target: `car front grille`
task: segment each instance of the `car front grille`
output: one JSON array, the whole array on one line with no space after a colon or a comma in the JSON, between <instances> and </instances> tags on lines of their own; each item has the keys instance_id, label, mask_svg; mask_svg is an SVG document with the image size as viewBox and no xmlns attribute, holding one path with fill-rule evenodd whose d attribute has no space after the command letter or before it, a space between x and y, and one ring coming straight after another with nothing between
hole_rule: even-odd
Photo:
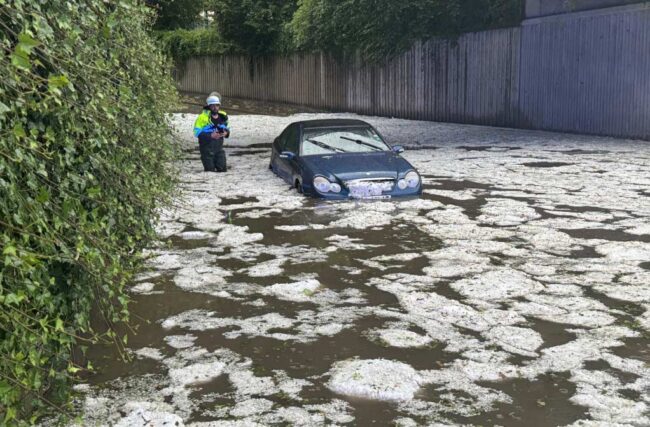
<instances>
[{"instance_id":1,"label":"car front grille","mask_svg":"<svg viewBox=\"0 0 650 427\"><path fill-rule=\"evenodd\" d=\"M357 198L375 197L392 191L395 183L394 179L390 178L371 178L369 179L362 179L347 181L346 180L345 185L349 191L350 197Z\"/></svg>"}]
</instances>

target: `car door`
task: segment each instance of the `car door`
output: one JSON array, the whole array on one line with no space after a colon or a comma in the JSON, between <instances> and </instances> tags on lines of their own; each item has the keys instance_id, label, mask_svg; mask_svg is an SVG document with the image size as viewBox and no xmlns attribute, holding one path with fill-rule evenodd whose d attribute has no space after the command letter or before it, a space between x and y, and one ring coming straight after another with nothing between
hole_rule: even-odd
<instances>
[{"instance_id":1,"label":"car door","mask_svg":"<svg viewBox=\"0 0 650 427\"><path fill-rule=\"evenodd\" d=\"M299 139L298 141L299 133L299 129L297 125L290 125L280 137L278 143L280 151L278 154L285 152L289 152L293 153L293 158L289 159L278 156L277 161L278 174L289 183L293 185L292 181L296 167L296 162L298 153Z\"/></svg>"},{"instance_id":2,"label":"car door","mask_svg":"<svg viewBox=\"0 0 650 427\"><path fill-rule=\"evenodd\" d=\"M280 158L279 156L282 151L284 151L284 143L283 145L285 135L287 132L286 128L278 137L276 137L272 145L271 164L271 168L276 174L280 175L280 171L279 164Z\"/></svg>"}]
</instances>

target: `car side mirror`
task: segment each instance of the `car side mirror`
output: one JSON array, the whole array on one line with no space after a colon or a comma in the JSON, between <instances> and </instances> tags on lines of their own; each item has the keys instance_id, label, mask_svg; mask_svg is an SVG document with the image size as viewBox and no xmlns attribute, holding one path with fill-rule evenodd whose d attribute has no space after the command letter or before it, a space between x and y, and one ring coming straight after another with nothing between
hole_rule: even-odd
<instances>
[{"instance_id":1,"label":"car side mirror","mask_svg":"<svg viewBox=\"0 0 650 427\"><path fill-rule=\"evenodd\" d=\"M392 151L399 154L405 151L404 147L400 145L396 145L392 147Z\"/></svg>"},{"instance_id":2,"label":"car side mirror","mask_svg":"<svg viewBox=\"0 0 650 427\"><path fill-rule=\"evenodd\" d=\"M279 157L283 159L291 160L295 158L296 156L296 154L292 152L288 151L284 151L280 153Z\"/></svg>"}]
</instances>

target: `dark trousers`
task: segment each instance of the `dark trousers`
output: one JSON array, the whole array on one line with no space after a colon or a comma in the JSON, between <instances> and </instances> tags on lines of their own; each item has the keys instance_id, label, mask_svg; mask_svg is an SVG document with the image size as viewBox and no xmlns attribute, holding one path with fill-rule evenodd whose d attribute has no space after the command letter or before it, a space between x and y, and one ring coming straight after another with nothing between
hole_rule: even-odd
<instances>
[{"instance_id":1,"label":"dark trousers","mask_svg":"<svg viewBox=\"0 0 650 427\"><path fill-rule=\"evenodd\" d=\"M226 172L226 156L223 148L224 138L213 139L209 133L203 133L199 135L199 147L201 156L201 160L205 171L209 171Z\"/></svg>"}]
</instances>

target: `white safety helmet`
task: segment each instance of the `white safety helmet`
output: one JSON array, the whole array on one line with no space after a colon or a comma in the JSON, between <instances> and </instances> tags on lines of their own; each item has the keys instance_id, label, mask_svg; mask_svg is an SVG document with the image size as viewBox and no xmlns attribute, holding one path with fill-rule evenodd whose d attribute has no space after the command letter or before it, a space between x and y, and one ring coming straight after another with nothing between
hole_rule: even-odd
<instances>
[{"instance_id":1,"label":"white safety helmet","mask_svg":"<svg viewBox=\"0 0 650 427\"><path fill-rule=\"evenodd\" d=\"M206 99L206 103L208 106L211 105L218 104L216 105L221 105L220 98L217 96L211 95Z\"/></svg>"}]
</instances>

